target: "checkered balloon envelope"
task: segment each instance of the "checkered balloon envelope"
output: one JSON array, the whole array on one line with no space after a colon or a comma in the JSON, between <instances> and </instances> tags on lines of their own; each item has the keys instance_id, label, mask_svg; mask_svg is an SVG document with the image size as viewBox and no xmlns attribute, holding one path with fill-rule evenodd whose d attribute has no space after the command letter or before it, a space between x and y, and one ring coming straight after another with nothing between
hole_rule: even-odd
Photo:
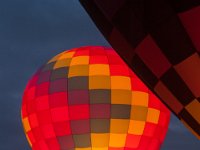
<instances>
[{"instance_id":1,"label":"checkered balloon envelope","mask_svg":"<svg viewBox=\"0 0 200 150\"><path fill-rule=\"evenodd\" d=\"M87 11L107 40L129 66L139 77L163 102L188 128L195 135L200 139L200 56L199 58L200 50L200 0L80 0Z\"/></svg>"},{"instance_id":2,"label":"checkered balloon envelope","mask_svg":"<svg viewBox=\"0 0 200 150\"><path fill-rule=\"evenodd\" d=\"M160 101L140 80L129 68L113 49L103 47L83 47L65 51L59 54L50 60L38 70L30 80L24 92L22 107L22 120L27 138L33 150L128 150L132 149L139 150L143 149L148 150L159 150L167 132L170 116L170 112Z\"/></svg>"}]
</instances>

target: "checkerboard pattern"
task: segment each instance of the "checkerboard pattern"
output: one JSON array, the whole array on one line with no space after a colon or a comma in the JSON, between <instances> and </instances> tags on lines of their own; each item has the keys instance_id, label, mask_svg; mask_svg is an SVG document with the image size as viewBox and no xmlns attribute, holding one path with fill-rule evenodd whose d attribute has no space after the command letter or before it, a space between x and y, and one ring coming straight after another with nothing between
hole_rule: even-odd
<instances>
[{"instance_id":1,"label":"checkerboard pattern","mask_svg":"<svg viewBox=\"0 0 200 150\"><path fill-rule=\"evenodd\" d=\"M200 50L200 0L118 0L80 0L83 5L97 26L111 45L130 67L150 89L155 94L162 100L187 127L191 130L193 134L200 138L200 56L199 58Z\"/></svg>"},{"instance_id":2,"label":"checkerboard pattern","mask_svg":"<svg viewBox=\"0 0 200 150\"><path fill-rule=\"evenodd\" d=\"M22 109L22 120L27 138L33 150L158 150L164 139L167 131L170 117L170 112L158 99L155 95L151 93L148 89L128 67L116 53L116 52L108 47L83 47L65 51L49 60L47 64L43 65L31 79L26 87L23 98Z\"/></svg>"}]
</instances>

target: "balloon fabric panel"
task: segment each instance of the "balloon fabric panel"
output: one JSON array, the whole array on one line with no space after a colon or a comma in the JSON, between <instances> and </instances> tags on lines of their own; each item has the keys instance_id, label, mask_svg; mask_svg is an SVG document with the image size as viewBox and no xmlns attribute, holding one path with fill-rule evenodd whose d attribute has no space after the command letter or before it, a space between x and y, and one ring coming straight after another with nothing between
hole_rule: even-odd
<instances>
[{"instance_id":1,"label":"balloon fabric panel","mask_svg":"<svg viewBox=\"0 0 200 150\"><path fill-rule=\"evenodd\" d=\"M123 149L127 150L131 149L142 150L158 150L164 139L167 131L170 117L170 112L159 100L154 94L150 92L147 88L112 49L103 47L82 47L64 52L54 57L46 64L41 67L31 79L25 89L22 104L22 120L27 138L33 150L118 150Z\"/></svg>"},{"instance_id":2,"label":"balloon fabric panel","mask_svg":"<svg viewBox=\"0 0 200 150\"><path fill-rule=\"evenodd\" d=\"M144 82L174 113L191 131L195 135L200 139L200 117L199 113L200 107L200 67L200 61L199 57L200 51L200 23L199 19L200 15L200 0L185 0L181 1L175 0L149 0L143 1L117 0L80 0L82 4L105 37L116 51L129 66Z\"/></svg>"}]
</instances>

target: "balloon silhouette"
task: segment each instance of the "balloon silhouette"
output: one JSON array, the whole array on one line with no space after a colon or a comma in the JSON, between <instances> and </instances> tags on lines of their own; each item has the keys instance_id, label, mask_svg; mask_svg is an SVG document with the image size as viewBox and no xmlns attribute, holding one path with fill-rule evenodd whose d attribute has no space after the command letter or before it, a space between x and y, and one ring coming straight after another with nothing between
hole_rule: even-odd
<instances>
[{"instance_id":1,"label":"balloon silhouette","mask_svg":"<svg viewBox=\"0 0 200 150\"><path fill-rule=\"evenodd\" d=\"M128 67L116 53L113 49L102 47L88 46L65 51L54 57L41 67L29 81L24 92L22 107L22 120L26 136L33 150L159 150L167 132L170 116L170 112L159 100L155 95L151 93L148 89Z\"/></svg>"},{"instance_id":2,"label":"balloon silhouette","mask_svg":"<svg viewBox=\"0 0 200 150\"><path fill-rule=\"evenodd\" d=\"M118 53L145 84L161 99L188 128L195 135L200 138L200 66L200 14L200 0L116 0L80 0L87 11L107 40Z\"/></svg>"}]
</instances>

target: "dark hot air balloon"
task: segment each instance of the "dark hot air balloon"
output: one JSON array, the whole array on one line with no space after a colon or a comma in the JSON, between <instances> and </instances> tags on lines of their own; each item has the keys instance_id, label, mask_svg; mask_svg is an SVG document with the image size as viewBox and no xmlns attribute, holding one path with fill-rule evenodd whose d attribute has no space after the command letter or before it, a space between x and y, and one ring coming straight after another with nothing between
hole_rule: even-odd
<instances>
[{"instance_id":1,"label":"dark hot air balloon","mask_svg":"<svg viewBox=\"0 0 200 150\"><path fill-rule=\"evenodd\" d=\"M80 0L82 4L105 37L112 46L121 57L140 78L174 113L199 139L200 137L200 56L199 58L200 50L200 0Z\"/></svg>"}]
</instances>

